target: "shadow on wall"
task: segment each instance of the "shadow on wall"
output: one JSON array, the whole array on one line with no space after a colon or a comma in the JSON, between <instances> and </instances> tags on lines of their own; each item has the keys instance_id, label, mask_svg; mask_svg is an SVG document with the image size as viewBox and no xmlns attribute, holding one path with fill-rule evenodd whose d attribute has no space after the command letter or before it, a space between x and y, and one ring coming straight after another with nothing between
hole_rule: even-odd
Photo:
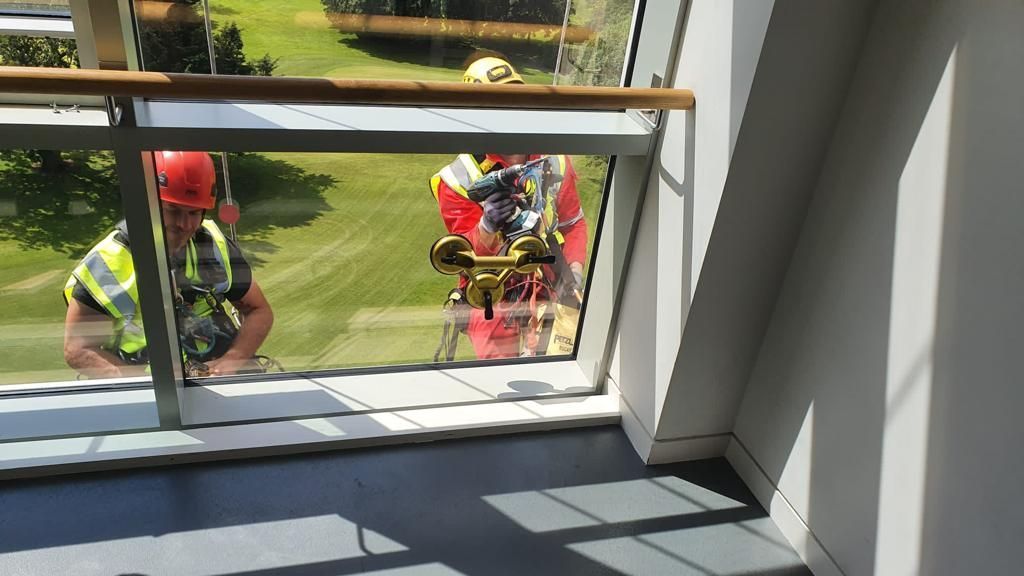
<instances>
[{"instance_id":1,"label":"shadow on wall","mask_svg":"<svg viewBox=\"0 0 1024 576\"><path fill-rule=\"evenodd\" d=\"M1018 491L1024 484L1024 462L1021 458L1024 434L1020 413L1024 398L1021 376L1024 371L1024 261L1020 252L1024 242L1024 77L1021 65L1024 60L1024 3L1013 1L980 3L964 0L955 4L962 10L962 36L957 46L944 228L939 282L935 347L921 557L921 574L1012 573L1020 570L1019 547L1024 528L1024 511Z\"/></svg>"},{"instance_id":2,"label":"shadow on wall","mask_svg":"<svg viewBox=\"0 0 1024 576\"><path fill-rule=\"evenodd\" d=\"M879 5L796 252L752 378L736 428L737 436L786 496L846 574L899 573L944 574L1016 572L1009 555L1024 526L1016 491L1024 481L1019 451L1024 435L1018 421L1024 394L1020 385L1024 281L1019 249L1024 243L1024 204L1022 160L1024 83L1019 64L1024 58L1024 7L1018 1L980 3L969 0L883 0ZM932 150L945 134L942 125L952 120L947 149ZM931 209L945 197L944 211Z\"/></svg>"}]
</instances>

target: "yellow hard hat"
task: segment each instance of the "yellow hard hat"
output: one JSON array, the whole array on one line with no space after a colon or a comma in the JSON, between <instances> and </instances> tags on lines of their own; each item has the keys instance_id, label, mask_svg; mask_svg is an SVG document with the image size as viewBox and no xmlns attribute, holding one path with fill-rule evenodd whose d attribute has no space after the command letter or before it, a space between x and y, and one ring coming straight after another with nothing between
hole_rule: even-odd
<instances>
[{"instance_id":1,"label":"yellow hard hat","mask_svg":"<svg viewBox=\"0 0 1024 576\"><path fill-rule=\"evenodd\" d=\"M470 83L501 84L511 83L524 84L522 77L516 72L512 65L503 59L495 57L484 57L473 62L466 70L463 76L463 83Z\"/></svg>"}]
</instances>

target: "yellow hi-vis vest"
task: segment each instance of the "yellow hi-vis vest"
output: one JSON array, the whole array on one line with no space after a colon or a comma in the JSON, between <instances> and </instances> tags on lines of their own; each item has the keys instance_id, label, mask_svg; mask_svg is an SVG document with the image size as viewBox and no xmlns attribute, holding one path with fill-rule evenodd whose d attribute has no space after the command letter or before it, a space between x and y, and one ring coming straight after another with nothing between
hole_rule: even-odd
<instances>
[{"instance_id":1,"label":"yellow hi-vis vest","mask_svg":"<svg viewBox=\"0 0 1024 576\"><path fill-rule=\"evenodd\" d=\"M103 347L113 352L120 350L127 357L134 356L146 347L146 342L132 256L129 248L119 238L119 231L115 230L93 248L74 269L64 288L65 303L70 302L75 287L79 282L113 320L114 325L113 334ZM212 220L204 220L197 234L207 234L212 238L214 245L214 258L224 272L220 281L210 287L213 292L223 294L230 290L232 279L229 249L227 239ZM198 285L203 284L199 272L197 247L191 238L186 247L185 276L191 282ZM210 316L214 311L204 299L198 298L193 307L193 312L199 317Z\"/></svg>"},{"instance_id":2,"label":"yellow hi-vis vest","mask_svg":"<svg viewBox=\"0 0 1024 576\"><path fill-rule=\"evenodd\" d=\"M475 157L470 154L460 154L456 159L431 177L430 185L435 201L439 200L440 185L442 181L459 195L468 199L468 188L495 165L491 160L486 159L478 163ZM564 244L564 239L558 228L559 224L556 206L557 193L547 195L544 210L545 221L547 225L546 229L540 231L541 237L546 239L547 234L553 234L559 244ZM564 178L567 162L565 155L553 155L545 157L552 174Z\"/></svg>"}]
</instances>

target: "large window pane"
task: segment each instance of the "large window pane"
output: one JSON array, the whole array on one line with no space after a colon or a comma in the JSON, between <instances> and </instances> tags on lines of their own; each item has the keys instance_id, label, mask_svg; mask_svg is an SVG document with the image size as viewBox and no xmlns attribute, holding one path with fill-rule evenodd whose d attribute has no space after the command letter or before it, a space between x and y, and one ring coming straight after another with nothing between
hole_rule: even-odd
<instances>
[{"instance_id":1,"label":"large window pane","mask_svg":"<svg viewBox=\"0 0 1024 576\"><path fill-rule=\"evenodd\" d=\"M78 379L79 371L71 368L65 360L65 321L68 308L65 303L65 289L73 272L80 272L79 265L92 248L107 239L122 217L118 181L112 154L108 152L37 150L10 150L0 152L0 325L0 384L65 381ZM75 337L115 354L113 322L102 303L91 297L92 305L83 308L86 319L74 333ZM94 286L105 281L96 266L89 282ZM71 293L81 296L81 291L72 289Z\"/></svg>"},{"instance_id":2,"label":"large window pane","mask_svg":"<svg viewBox=\"0 0 1024 576\"><path fill-rule=\"evenodd\" d=\"M218 346L237 338L223 320L239 307L242 331L246 328L244 292L256 284L273 310L274 323L257 353L272 370L302 371L434 362L445 327L444 307L450 291L460 285L459 277L442 275L431 266L430 247L451 229L473 238L482 213L479 205L440 188L440 203L431 192L432 177L450 165L474 156L434 155L274 153L228 154L231 199L228 203L220 153L209 156L218 173L217 209L195 213L193 222L172 230L181 214L164 212L168 245L177 253L178 319L182 340L199 363L207 364L225 351L202 353L212 334ZM559 217L561 226L552 221L550 238L565 250L562 265L576 259L580 274L574 279L571 268L550 267L540 274L510 276L504 284L506 297L494 303L498 321L447 334L457 340L451 350L443 349L437 361L478 359L570 354L577 326L580 291L590 257L596 228L608 158L579 156L566 159L566 185L551 179L551 210L544 218ZM223 309L213 312L205 291L222 293ZM232 286L213 287L224 276L224 261L230 262ZM195 233L195 249L175 239L183 230ZM218 233L226 236L229 258L218 257ZM190 257L207 266L187 279ZM484 313L462 308L479 323ZM173 174L167 175L165 192L173 187ZM556 301L570 305L556 313ZM480 155L485 170L491 157ZM499 233L495 246L505 239Z\"/></svg>"},{"instance_id":3,"label":"large window pane","mask_svg":"<svg viewBox=\"0 0 1024 576\"><path fill-rule=\"evenodd\" d=\"M458 81L469 63L483 56L496 55L507 59L527 83L619 86L630 29L634 0L481 0L442 0L429 2L417 0L213 0L209 1L218 73ZM138 17L144 65L147 70L208 73L210 66L203 3L187 0L170 3L137 0L135 4Z\"/></svg>"}]
</instances>

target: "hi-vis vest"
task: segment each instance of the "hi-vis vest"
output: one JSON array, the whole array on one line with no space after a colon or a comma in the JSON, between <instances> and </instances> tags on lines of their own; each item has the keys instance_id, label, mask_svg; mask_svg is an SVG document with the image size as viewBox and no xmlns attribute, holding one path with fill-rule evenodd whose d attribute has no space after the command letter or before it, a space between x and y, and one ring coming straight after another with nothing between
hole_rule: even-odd
<instances>
[{"instance_id":1,"label":"hi-vis vest","mask_svg":"<svg viewBox=\"0 0 1024 576\"><path fill-rule=\"evenodd\" d=\"M432 176L430 180L430 185L435 201L439 200L440 185L442 181L450 188L462 197L469 198L467 190L475 181L479 179L495 165L492 161L485 158L482 162L478 162L472 154L460 154L454 161ZM541 237L546 239L547 234L553 234L559 244L564 244L564 238L558 229L576 222L582 217L582 213L574 217L571 221L559 223L556 207L557 193L547 194L544 210L544 220L547 225L540 233ZM567 161L565 155L552 155L545 158L552 174L558 177L558 190L565 173Z\"/></svg>"},{"instance_id":2,"label":"hi-vis vest","mask_svg":"<svg viewBox=\"0 0 1024 576\"><path fill-rule=\"evenodd\" d=\"M93 248L74 269L64 288L65 303L69 303L75 286L80 283L114 321L113 336L103 347L114 352L119 350L128 357L136 355L146 347L146 341L142 326L142 317L131 251L123 241L119 230L115 230ZM218 281L211 286L201 278L198 264L199 258L195 242L191 238L186 247L185 276L191 283L208 287L215 293L225 293L230 289L232 280L228 242L213 220L204 220L196 235L205 234L212 238L214 247L214 259L223 272L216 275ZM198 298L193 307L193 312L199 317L210 316L214 311L204 299Z\"/></svg>"}]
</instances>

